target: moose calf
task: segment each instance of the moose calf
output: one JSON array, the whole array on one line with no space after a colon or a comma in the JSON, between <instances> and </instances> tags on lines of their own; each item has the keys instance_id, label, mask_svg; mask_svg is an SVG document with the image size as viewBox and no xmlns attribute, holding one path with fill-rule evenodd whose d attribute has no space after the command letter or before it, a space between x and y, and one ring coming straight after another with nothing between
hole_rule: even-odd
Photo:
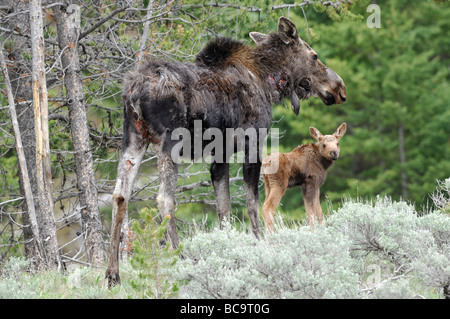
<instances>
[{"instance_id":1,"label":"moose calf","mask_svg":"<svg viewBox=\"0 0 450 319\"><path fill-rule=\"evenodd\" d=\"M309 128L310 134L317 142L296 147L294 150L288 153L277 153L269 154L263 161L262 166L262 170L265 186L266 198L263 207L263 216L265 224L271 232L273 229L273 216L287 188L297 186L301 186L304 199L307 217L310 225L314 225L316 219L319 224L323 219L322 211L319 197L320 193L319 188L324 183L328 169L339 156L340 151L339 144L339 139L346 133L346 123L342 123L332 135L322 135L320 131L313 127Z\"/></svg>"}]
</instances>

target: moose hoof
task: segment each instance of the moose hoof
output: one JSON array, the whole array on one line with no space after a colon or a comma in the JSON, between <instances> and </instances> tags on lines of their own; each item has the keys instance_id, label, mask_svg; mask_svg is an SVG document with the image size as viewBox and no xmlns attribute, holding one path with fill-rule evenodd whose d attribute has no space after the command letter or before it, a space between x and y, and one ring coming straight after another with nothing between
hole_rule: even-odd
<instances>
[{"instance_id":1,"label":"moose hoof","mask_svg":"<svg viewBox=\"0 0 450 319\"><path fill-rule=\"evenodd\" d=\"M108 269L105 277L108 281L108 289L110 289L115 286L119 284L120 284L120 277L118 271L113 271L115 270Z\"/></svg>"}]
</instances>

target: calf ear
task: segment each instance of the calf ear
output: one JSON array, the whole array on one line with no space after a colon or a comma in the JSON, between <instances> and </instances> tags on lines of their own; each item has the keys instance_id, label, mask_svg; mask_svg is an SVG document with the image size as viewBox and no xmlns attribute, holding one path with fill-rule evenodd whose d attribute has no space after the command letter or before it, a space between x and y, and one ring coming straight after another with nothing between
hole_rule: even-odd
<instances>
[{"instance_id":1,"label":"calf ear","mask_svg":"<svg viewBox=\"0 0 450 319\"><path fill-rule=\"evenodd\" d=\"M287 18L283 17L280 17L278 23L278 32L282 41L286 44L289 44L294 43L299 41L298 33L297 29L295 25L292 21Z\"/></svg>"},{"instance_id":2,"label":"calf ear","mask_svg":"<svg viewBox=\"0 0 450 319\"><path fill-rule=\"evenodd\" d=\"M268 35L262 33L256 32L250 32L249 35L252 40L258 45L266 41L269 37Z\"/></svg>"},{"instance_id":3,"label":"calf ear","mask_svg":"<svg viewBox=\"0 0 450 319\"><path fill-rule=\"evenodd\" d=\"M337 129L334 133L333 135L338 139L339 139L346 133L346 129L347 127L346 123L342 123Z\"/></svg>"},{"instance_id":4,"label":"calf ear","mask_svg":"<svg viewBox=\"0 0 450 319\"><path fill-rule=\"evenodd\" d=\"M310 127L309 130L310 134L315 140L320 141L323 136L319 130L314 127Z\"/></svg>"}]
</instances>

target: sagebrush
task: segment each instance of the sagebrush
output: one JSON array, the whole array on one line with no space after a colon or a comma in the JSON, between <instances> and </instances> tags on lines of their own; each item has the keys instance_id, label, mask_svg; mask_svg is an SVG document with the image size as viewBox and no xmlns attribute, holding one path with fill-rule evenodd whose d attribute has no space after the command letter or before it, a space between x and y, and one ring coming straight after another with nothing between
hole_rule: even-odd
<instances>
[{"instance_id":1,"label":"sagebrush","mask_svg":"<svg viewBox=\"0 0 450 319\"><path fill-rule=\"evenodd\" d=\"M263 240L255 240L251 234L238 231L231 226L224 230L216 229L208 233L202 232L185 241L183 253L186 258L178 263L177 279L186 283L180 290L180 296L186 298L382 298L426 298L447 297L450 280L450 216L439 210L420 214L406 202L394 202L389 198L379 198L373 202L354 201L348 200L336 211L331 214L323 227L312 227L299 224L288 227L281 223L272 234L266 233ZM369 270L384 267L386 271L372 274Z\"/></svg>"},{"instance_id":2,"label":"sagebrush","mask_svg":"<svg viewBox=\"0 0 450 319\"><path fill-rule=\"evenodd\" d=\"M336 210L328 214L322 226L311 227L300 223L286 224L279 220L275 225L273 233L263 232L263 239L257 240L248 228L229 224L223 229L215 228L211 229L197 228L184 238L181 251L172 251L164 241L165 219L158 222L156 210L141 210L140 220L133 222L135 240L129 261L121 265L124 271L121 285L108 291L102 270L84 267L58 272L29 273L29 262L22 258L12 258L1 268L0 287L0 298L241 298L449 298L450 272L450 217L444 205L433 211L418 212L414 206L402 201L396 202L387 197L379 197L376 201L347 200Z\"/></svg>"}]
</instances>

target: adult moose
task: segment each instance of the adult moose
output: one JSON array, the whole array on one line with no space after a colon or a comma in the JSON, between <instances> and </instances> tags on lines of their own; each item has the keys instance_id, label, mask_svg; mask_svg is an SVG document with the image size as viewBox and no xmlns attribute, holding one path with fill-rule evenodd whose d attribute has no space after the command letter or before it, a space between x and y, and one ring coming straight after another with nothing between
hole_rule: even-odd
<instances>
[{"instance_id":1,"label":"adult moose","mask_svg":"<svg viewBox=\"0 0 450 319\"><path fill-rule=\"evenodd\" d=\"M172 134L177 128L185 128L194 133L194 122L200 119L203 129L217 128L224 132L228 128L254 128L257 133L262 128L269 129L272 117L272 105L286 98L290 98L294 112L298 115L301 99L317 96L327 105L344 103L346 99L345 84L338 75L319 61L316 52L305 42L299 38L296 26L287 18L281 17L278 22L278 32L267 34L251 32L250 36L256 43L255 48L227 38L218 38L209 43L198 55L195 63L185 63L150 60L125 77L122 97L124 106L124 135L116 185L113 195L113 218L109 266L106 273L110 287L120 282L118 260L121 227L133 186L143 157L149 143L153 143L157 153L160 186L157 197L157 205L160 213L171 216L167 229L173 247L179 244L174 216L174 196L177 180L177 164L171 156L173 147L178 141L174 141ZM244 185L247 195L247 208L254 234L259 237L258 186L261 164L260 158L254 163L248 160L248 144L246 140L243 170ZM228 219L231 211L229 187L229 165L226 157L212 162L210 170L216 201L216 208L221 221ZM231 140L224 138L224 145Z\"/></svg>"}]
</instances>

